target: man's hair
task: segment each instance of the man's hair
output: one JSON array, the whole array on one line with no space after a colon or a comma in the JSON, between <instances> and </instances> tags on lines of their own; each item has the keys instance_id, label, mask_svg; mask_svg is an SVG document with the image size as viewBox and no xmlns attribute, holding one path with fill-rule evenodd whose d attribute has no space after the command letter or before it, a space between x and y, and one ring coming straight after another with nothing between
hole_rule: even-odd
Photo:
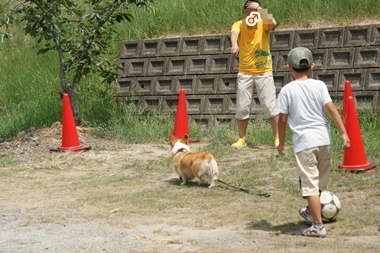
<instances>
[{"instance_id":1,"label":"man's hair","mask_svg":"<svg viewBox=\"0 0 380 253\"><path fill-rule=\"evenodd\" d=\"M246 0L243 6L243 9L247 9L247 4L251 2L255 2L259 4L259 6L262 6L260 1L258 0Z\"/></svg>"}]
</instances>

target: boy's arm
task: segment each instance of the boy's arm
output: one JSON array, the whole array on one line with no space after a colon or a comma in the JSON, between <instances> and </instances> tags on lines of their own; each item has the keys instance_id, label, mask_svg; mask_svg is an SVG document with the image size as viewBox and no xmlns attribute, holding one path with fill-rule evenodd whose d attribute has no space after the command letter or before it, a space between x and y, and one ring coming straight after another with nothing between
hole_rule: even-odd
<instances>
[{"instance_id":1,"label":"boy's arm","mask_svg":"<svg viewBox=\"0 0 380 253\"><path fill-rule=\"evenodd\" d=\"M338 128L341 134L343 142L343 149L346 149L350 147L350 141L348 136L344 125L340 115L333 102L330 102L325 105L325 108L335 123L335 124Z\"/></svg>"},{"instance_id":2,"label":"boy's arm","mask_svg":"<svg viewBox=\"0 0 380 253\"><path fill-rule=\"evenodd\" d=\"M289 115L280 113L279 116L278 126L279 140L279 145L277 148L279 154L281 155L285 155L284 151L283 153L285 143L284 142L285 137L287 120L288 116Z\"/></svg>"}]
</instances>

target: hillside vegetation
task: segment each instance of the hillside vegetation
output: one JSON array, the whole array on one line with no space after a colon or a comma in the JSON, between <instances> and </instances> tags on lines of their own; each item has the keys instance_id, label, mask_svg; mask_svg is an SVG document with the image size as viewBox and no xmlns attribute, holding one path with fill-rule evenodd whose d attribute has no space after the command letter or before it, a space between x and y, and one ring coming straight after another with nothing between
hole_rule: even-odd
<instances>
[{"instance_id":1,"label":"hillside vegetation","mask_svg":"<svg viewBox=\"0 0 380 253\"><path fill-rule=\"evenodd\" d=\"M54 122L61 120L61 103L59 92L61 92L58 77L58 62L56 54L52 53L37 55L39 45L33 40L23 35L22 25L19 21L12 29L13 40L6 40L0 43L0 68L1 72L0 83L0 140L8 139L20 132L28 130L32 127L36 128L50 126ZM223 1L219 0L158 0L147 13L131 7L130 11L134 17L131 23L120 24L115 28L118 33L109 51L109 55L117 62L119 52L122 41L127 40L152 38L164 36L174 36L198 34L210 34L227 33L232 23L241 17L242 0ZM163 115L159 117L149 112L137 112L132 106L128 106L122 110L115 106L113 99L113 85L103 85L99 76L94 75L84 78L79 86L78 97L81 118L84 125L98 127L100 134L116 136L131 142L157 140L171 131L172 127L172 120L166 120L174 115ZM380 4L379 0L371 0L359 2L351 0L286 1L272 0L262 2L264 7L272 13L279 23L279 29L295 27L309 27L339 25L350 25L371 20L379 20ZM200 130L194 125L194 134L197 135ZM7 0L0 0L1 7ZM137 129L134 131L125 131L125 129Z\"/></svg>"}]
</instances>

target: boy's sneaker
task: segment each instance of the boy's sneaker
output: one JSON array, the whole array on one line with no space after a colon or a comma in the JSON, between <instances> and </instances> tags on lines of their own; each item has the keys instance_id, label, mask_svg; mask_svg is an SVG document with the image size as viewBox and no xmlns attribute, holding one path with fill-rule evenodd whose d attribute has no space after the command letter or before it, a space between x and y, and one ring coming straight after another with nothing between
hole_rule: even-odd
<instances>
[{"instance_id":1,"label":"boy's sneaker","mask_svg":"<svg viewBox=\"0 0 380 253\"><path fill-rule=\"evenodd\" d=\"M279 145L279 139L275 139L274 142L274 146L277 148Z\"/></svg>"},{"instance_id":2,"label":"boy's sneaker","mask_svg":"<svg viewBox=\"0 0 380 253\"><path fill-rule=\"evenodd\" d=\"M327 233L325 227L323 226L320 228L319 229L314 227L314 225L313 225L309 228L304 230L302 233L303 236L316 237L325 237Z\"/></svg>"},{"instance_id":3,"label":"boy's sneaker","mask_svg":"<svg viewBox=\"0 0 380 253\"><path fill-rule=\"evenodd\" d=\"M238 142L233 143L231 146L235 148L239 148L246 147L247 145L245 141L243 140L245 139L240 138L236 141Z\"/></svg>"},{"instance_id":4,"label":"boy's sneaker","mask_svg":"<svg viewBox=\"0 0 380 253\"><path fill-rule=\"evenodd\" d=\"M307 224L311 225L313 221L313 219L308 206L306 207L304 207L299 209L299 213L305 220Z\"/></svg>"}]
</instances>

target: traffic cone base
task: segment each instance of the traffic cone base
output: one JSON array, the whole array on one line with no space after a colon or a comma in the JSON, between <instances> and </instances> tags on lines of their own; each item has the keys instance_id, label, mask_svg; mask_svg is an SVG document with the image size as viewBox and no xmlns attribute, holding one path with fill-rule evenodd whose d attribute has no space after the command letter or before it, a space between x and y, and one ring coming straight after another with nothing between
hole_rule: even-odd
<instances>
[{"instance_id":1,"label":"traffic cone base","mask_svg":"<svg viewBox=\"0 0 380 253\"><path fill-rule=\"evenodd\" d=\"M76 152L83 152L87 151L91 149L91 147L87 146L88 147L84 147L80 144L75 123L69 99L68 94L63 94L63 100L62 133L62 144L60 148L54 149L50 149L51 152L61 152L65 151Z\"/></svg>"},{"instance_id":2,"label":"traffic cone base","mask_svg":"<svg viewBox=\"0 0 380 253\"><path fill-rule=\"evenodd\" d=\"M372 173L375 169L377 166L377 165L369 163L366 163L368 164L354 166L342 165L339 166L339 168L344 169L353 173L361 173L365 172L368 173Z\"/></svg>"},{"instance_id":3,"label":"traffic cone base","mask_svg":"<svg viewBox=\"0 0 380 253\"><path fill-rule=\"evenodd\" d=\"M79 153L87 151L92 149L92 147L90 146L79 146L81 147L66 149L58 148L54 149L50 149L51 152L65 152L69 151L70 152Z\"/></svg>"}]
</instances>

